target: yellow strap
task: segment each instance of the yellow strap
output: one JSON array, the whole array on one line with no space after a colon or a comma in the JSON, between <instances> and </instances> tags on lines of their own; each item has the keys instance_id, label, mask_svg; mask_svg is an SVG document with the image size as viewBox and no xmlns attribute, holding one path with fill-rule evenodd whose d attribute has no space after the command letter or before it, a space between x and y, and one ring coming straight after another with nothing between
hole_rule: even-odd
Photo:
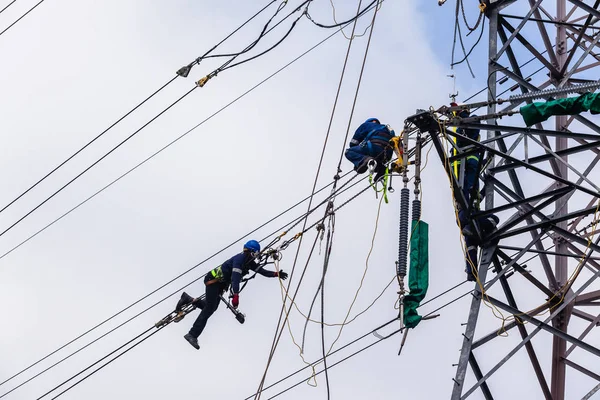
<instances>
[{"instance_id":1,"label":"yellow strap","mask_svg":"<svg viewBox=\"0 0 600 400\"><path fill-rule=\"evenodd\" d=\"M453 167L455 176L458 180L458 168L460 161L453 163ZM457 151L456 147L453 147L453 155L455 156L457 155ZM457 139L456 137L452 137L452 139L455 145L456 145L457 141Z\"/></svg>"}]
</instances>

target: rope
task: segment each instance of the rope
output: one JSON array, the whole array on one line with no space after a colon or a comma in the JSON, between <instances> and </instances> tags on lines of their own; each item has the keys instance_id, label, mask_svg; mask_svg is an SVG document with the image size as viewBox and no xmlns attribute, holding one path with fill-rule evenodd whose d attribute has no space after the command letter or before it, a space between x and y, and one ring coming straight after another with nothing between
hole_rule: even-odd
<instances>
[{"instance_id":1,"label":"rope","mask_svg":"<svg viewBox=\"0 0 600 400\"><path fill-rule=\"evenodd\" d=\"M399 319L395 318L370 331L333 351L330 355L333 355L354 344L380 329L381 329L397 321ZM403 330L402 327L391 334L355 352L341 360L328 367L331 368L378 343L390 337ZM437 308L437 309L425 315L427 317L442 309L447 307L472 292L472 290L470 290ZM305 366L268 386L263 389L263 391L273 387L308 368L308 366ZM420 305L419 308L432 301L462 285L465 281L445 291L441 294ZM271 399L280 395L298 386L307 380L304 379L269 398ZM310 364L313 368L321 362L322 358ZM256 393L244 399L244 400L248 400L255 396L259 393ZM316 376L324 371L322 370L316 373ZM395 279L395 275L392 281L392 283Z\"/></svg>"},{"instance_id":2,"label":"rope","mask_svg":"<svg viewBox=\"0 0 600 400\"><path fill-rule=\"evenodd\" d=\"M330 214L328 224L329 224L327 236L325 255L324 259L322 281L320 285L321 289L321 340L324 369L326 378L327 396L328 400L330 399L330 388L327 367L327 354L325 353L324 312L324 301L325 279L328 268L333 242L333 237L335 230L335 214Z\"/></svg>"},{"instance_id":3,"label":"rope","mask_svg":"<svg viewBox=\"0 0 600 400\"><path fill-rule=\"evenodd\" d=\"M359 293L362 288L363 284L369 268L369 260L373 250L376 236L378 230L378 226L383 198L382 196L379 202L376 218L374 231L372 236L371 245L367 257L365 261L365 268L362 276L360 282L359 286L356 291L353 299L349 307L343 322L334 341L332 343L329 349L328 353L332 353L331 352L335 344L339 339L346 324L347 320L354 305L357 299Z\"/></svg>"},{"instance_id":4,"label":"rope","mask_svg":"<svg viewBox=\"0 0 600 400\"><path fill-rule=\"evenodd\" d=\"M365 29L362 34L351 34L351 36L350 37L346 36L345 32L342 30L343 35L347 40L351 40L355 38L363 37L371 26L371 24L369 24ZM333 0L330 0L330 5L331 3L332 9L333 19L336 24L338 24L337 20L336 19L336 9ZM381 8L381 3L377 6Z\"/></svg>"},{"instance_id":5,"label":"rope","mask_svg":"<svg viewBox=\"0 0 600 400\"><path fill-rule=\"evenodd\" d=\"M350 41L348 47L338 87L336 94L328 127L314 181L313 186L313 193L316 186L322 165L326 148L328 141L335 112L337 105L345 71L351 47L352 41ZM268 359L263 376L259 384L257 391L258 395L257 400L260 399L261 390L264 384L269 367L283 331L283 327L280 328L284 310L286 310L286 306L287 296L283 302L278 321L275 334ZM302 237L300 237L300 241L295 256L290 275L290 279L286 291L287 292L291 286L293 276L297 262L302 242ZM354 20L352 33L354 33L359 15ZM307 219L304 219L303 230L304 231L307 223ZM299 283L294 294L294 298L299 289L300 283ZM337 179L335 179L333 189L331 190L335 190ZM312 202L312 196L309 202L309 209ZM286 311L286 321L287 319L288 311Z\"/></svg>"},{"instance_id":6,"label":"rope","mask_svg":"<svg viewBox=\"0 0 600 400\"><path fill-rule=\"evenodd\" d=\"M105 324L159 291L226 250L250 235L287 213L301 204L310 197L307 197L251 231L235 240L228 245L162 285L152 291L118 312L76 337L27 367L0 383L0 386L20 375L51 356ZM107 335L131 321L152 308L166 300L205 276L204 274L189 283L133 317L122 323L108 332L60 360L8 392L0 396L0 399L9 393L71 357ZM287 224L268 235L267 237L271 236L285 228ZM350 180L340 187L338 194L342 193L349 189L342 189ZM333 182L318 190L315 195L333 184ZM318 208L328 200L326 198L322 203L316 206ZM295 219L301 220L302 216ZM289 224L294 223L293 219Z\"/></svg>"},{"instance_id":7,"label":"rope","mask_svg":"<svg viewBox=\"0 0 600 400\"><path fill-rule=\"evenodd\" d=\"M358 95L362 79L370 45L376 17L379 8L375 6L375 11L371 22L370 31L362 63L358 81L354 98L349 118L348 124L344 141L344 146L346 142L347 142L350 130L353 115L355 108ZM343 158L344 149L342 148L337 168L339 172Z\"/></svg>"}]
</instances>

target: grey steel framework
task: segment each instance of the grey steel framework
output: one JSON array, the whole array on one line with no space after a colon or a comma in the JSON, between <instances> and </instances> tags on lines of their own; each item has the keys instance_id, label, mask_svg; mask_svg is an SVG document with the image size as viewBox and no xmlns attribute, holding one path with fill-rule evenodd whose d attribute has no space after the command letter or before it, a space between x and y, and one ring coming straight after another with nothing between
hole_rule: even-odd
<instances>
[{"instance_id":1,"label":"grey steel framework","mask_svg":"<svg viewBox=\"0 0 600 400\"><path fill-rule=\"evenodd\" d=\"M485 206L480 215L494 213L500 217L499 230L483 240L478 274L486 295L477 285L473 296L451 396L453 400L464 399L480 389L485 399L501 398L486 381L516 353L525 348L530 366L527 375L535 376L540 388L539 398L564 400L574 374L584 374L600 382L600 358L589 364L588 354L600 357L600 350L591 344L590 338L600 336L600 330L594 330L600 323L600 223L596 229L600 192L600 128L590 115L559 116L527 128L519 115L500 119L496 117L518 113L518 107L535 99L559 98L598 85L600 60L600 0L593 0L591 5L579 0L486 1L485 15L489 23L488 82L488 101L480 103L482 118L461 119L453 117L448 108L417 114L406 121L429 135L453 182L458 206L467 206L448 162L477 152L486 155L486 162L480 176L485 185ZM519 345L507 349L499 363L483 371L479 362L487 356L486 345L507 346L497 339L501 326L478 325L482 297L512 319L503 329L520 337ZM482 133L482 140L460 150L458 156L448 158L448 138L456 134L444 126L478 127ZM552 348L536 344L537 351L552 352L552 357L539 358L533 345L542 329L552 335ZM585 398L591 397L600 387L595 384L586 389ZM519 306L526 302L531 305L533 299L538 306L531 310ZM525 73L524 65L528 68L542 66L536 73ZM498 92L511 87L507 97ZM470 368L475 379L465 379ZM543 359L550 359L551 365L541 364ZM570 379L566 380L567 368Z\"/></svg>"}]
</instances>

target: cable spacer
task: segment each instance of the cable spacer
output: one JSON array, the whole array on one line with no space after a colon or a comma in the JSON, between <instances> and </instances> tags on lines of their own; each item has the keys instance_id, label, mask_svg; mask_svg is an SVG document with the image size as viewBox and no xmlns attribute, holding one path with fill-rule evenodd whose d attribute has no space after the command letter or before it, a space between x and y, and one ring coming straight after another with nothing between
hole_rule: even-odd
<instances>
[{"instance_id":1,"label":"cable spacer","mask_svg":"<svg viewBox=\"0 0 600 400\"><path fill-rule=\"evenodd\" d=\"M487 7L487 5L483 2L479 4L478 8L479 8L481 13L484 13Z\"/></svg>"}]
</instances>

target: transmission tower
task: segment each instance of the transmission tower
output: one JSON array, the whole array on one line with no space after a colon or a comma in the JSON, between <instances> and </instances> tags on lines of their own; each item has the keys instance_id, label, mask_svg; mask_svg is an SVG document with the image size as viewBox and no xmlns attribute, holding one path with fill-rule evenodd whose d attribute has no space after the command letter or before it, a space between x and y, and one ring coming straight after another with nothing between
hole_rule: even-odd
<instances>
[{"instance_id":1,"label":"transmission tower","mask_svg":"<svg viewBox=\"0 0 600 400\"><path fill-rule=\"evenodd\" d=\"M485 399L501 398L487 380L518 352L526 352L529 364L518 369L528 376L535 376L539 386L539 398L556 400L573 399L569 388L577 374L584 374L600 382L600 349L592 344L594 336L598 344L600 317L600 229L598 208L600 197L600 128L588 113L554 117L528 128L519 116L507 116L527 103L567 97L598 89L600 73L600 0L593 0L591 5L579 0L487 0L480 6L485 16L489 35L487 100L477 104L481 118L448 118L441 123L438 114L425 111L407 119L422 131L427 131L452 180L459 207L468 207L448 161L463 159L469 154L467 150L449 159L446 145L450 141L444 126L481 129L482 141L472 143L470 153L485 154L480 177L485 193L485 207L473 216L497 215L500 219L498 230L482 242L478 268L481 285L477 284L473 294L451 396L452 400L464 399L480 390ZM482 317L482 301L510 317L504 324L497 320L493 325ZM480 366L481 359L492 357L486 349L493 344L497 356L498 345L504 349L500 361L494 365L487 358L485 371ZM552 335L552 347L539 340L542 330ZM498 335L505 332L519 338L518 345L503 339ZM583 398L590 398L600 386L591 385ZM537 351L551 354L538 357Z\"/></svg>"}]
</instances>

